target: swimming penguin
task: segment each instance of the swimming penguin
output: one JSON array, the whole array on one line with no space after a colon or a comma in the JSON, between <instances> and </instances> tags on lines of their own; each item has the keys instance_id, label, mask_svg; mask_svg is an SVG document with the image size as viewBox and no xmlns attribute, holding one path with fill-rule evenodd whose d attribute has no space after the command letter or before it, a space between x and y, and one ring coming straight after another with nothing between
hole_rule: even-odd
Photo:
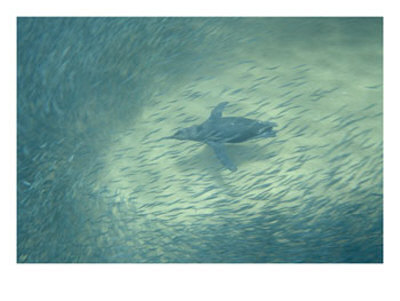
<instances>
[{"instance_id":1,"label":"swimming penguin","mask_svg":"<svg viewBox=\"0 0 400 301\"><path fill-rule=\"evenodd\" d=\"M222 102L213 109L208 119L200 125L196 125L178 130L174 135L163 138L166 139L189 140L206 143L213 149L220 162L227 168L232 171L236 171L237 167L232 161L227 154L223 143L237 143L244 142L251 139L262 138L275 137L276 133L272 128L278 125L273 122L264 122L241 117L222 117L222 113L228 102Z\"/></svg>"}]
</instances>

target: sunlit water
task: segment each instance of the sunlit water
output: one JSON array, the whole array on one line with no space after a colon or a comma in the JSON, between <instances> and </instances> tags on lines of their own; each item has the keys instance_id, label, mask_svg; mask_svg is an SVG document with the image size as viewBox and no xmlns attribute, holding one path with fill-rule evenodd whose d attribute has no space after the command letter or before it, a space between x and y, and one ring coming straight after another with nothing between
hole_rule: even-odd
<instances>
[{"instance_id":1,"label":"sunlit water","mask_svg":"<svg viewBox=\"0 0 400 301\"><path fill-rule=\"evenodd\" d=\"M378 18L144 18L115 19L19 18L18 26L18 262L382 262L383 179L382 174L382 20ZM225 169L207 145L188 141L159 140L180 128L203 122L215 106L222 101L229 101L223 116L240 116L278 123L276 137L227 145L227 152L239 168L235 173Z\"/></svg>"}]
</instances>

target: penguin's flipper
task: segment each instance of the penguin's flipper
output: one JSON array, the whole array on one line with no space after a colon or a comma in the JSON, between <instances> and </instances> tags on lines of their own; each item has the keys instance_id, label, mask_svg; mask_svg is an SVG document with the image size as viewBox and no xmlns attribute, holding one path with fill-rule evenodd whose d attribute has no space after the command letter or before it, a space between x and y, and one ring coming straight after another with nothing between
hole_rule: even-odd
<instances>
[{"instance_id":1,"label":"penguin's flipper","mask_svg":"<svg viewBox=\"0 0 400 301\"><path fill-rule=\"evenodd\" d=\"M212 141L208 141L207 143L214 151L217 157L222 164L228 169L232 171L236 171L237 169L236 165L233 163L226 153L226 151L224 145L221 143L214 142Z\"/></svg>"},{"instance_id":2,"label":"penguin's flipper","mask_svg":"<svg viewBox=\"0 0 400 301\"><path fill-rule=\"evenodd\" d=\"M221 102L213 109L210 115L209 119L217 119L222 117L222 113L225 107L228 103L229 102Z\"/></svg>"}]
</instances>

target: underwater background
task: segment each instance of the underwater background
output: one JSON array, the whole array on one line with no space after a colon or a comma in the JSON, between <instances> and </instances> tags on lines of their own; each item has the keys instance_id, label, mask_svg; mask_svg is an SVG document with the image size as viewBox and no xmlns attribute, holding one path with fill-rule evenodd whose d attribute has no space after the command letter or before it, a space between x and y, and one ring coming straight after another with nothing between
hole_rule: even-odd
<instances>
[{"instance_id":1,"label":"underwater background","mask_svg":"<svg viewBox=\"0 0 400 301\"><path fill-rule=\"evenodd\" d=\"M132 263L151 262L198 263L341 262L379 263L383 261L383 72L382 67L383 51L382 18L17 18L17 262L122 262ZM229 101L223 116L239 116L278 123L276 137L227 146L227 152L239 168L235 173L225 169L207 145L189 141L159 140L180 128L202 123L216 105L223 101Z\"/></svg>"}]
</instances>

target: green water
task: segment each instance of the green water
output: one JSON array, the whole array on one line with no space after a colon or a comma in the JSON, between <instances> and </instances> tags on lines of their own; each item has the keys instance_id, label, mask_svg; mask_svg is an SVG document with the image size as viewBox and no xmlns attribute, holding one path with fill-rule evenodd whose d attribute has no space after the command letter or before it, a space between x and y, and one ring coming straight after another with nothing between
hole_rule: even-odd
<instances>
[{"instance_id":1,"label":"green water","mask_svg":"<svg viewBox=\"0 0 400 301\"><path fill-rule=\"evenodd\" d=\"M18 18L18 262L365 262L382 262L383 143L382 138L382 18L165 18ZM176 129L204 122L214 106L223 101L229 101L223 116L239 116L278 123L277 136L228 146L226 151L239 168L235 173L225 169L208 146L198 143L158 139L172 134Z\"/></svg>"}]
</instances>

